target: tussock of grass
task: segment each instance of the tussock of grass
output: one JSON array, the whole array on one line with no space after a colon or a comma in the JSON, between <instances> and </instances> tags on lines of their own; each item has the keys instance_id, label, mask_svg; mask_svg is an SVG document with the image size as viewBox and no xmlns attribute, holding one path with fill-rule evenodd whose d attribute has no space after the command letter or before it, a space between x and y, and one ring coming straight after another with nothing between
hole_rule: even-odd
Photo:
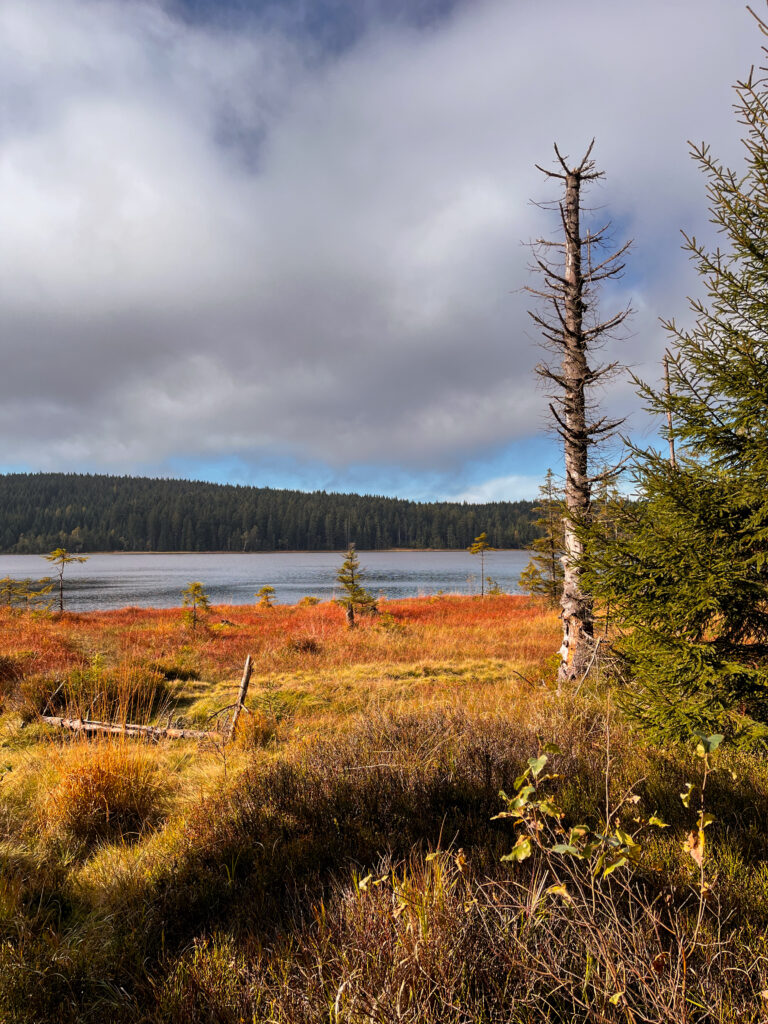
<instances>
[{"instance_id":1,"label":"tussock of grass","mask_svg":"<svg viewBox=\"0 0 768 1024\"><path fill-rule=\"evenodd\" d=\"M158 766L147 746L129 740L107 740L73 744L57 752L53 759L54 782L41 799L38 812L40 832L66 844L89 847L99 841L110 840L135 841L149 828L159 822L167 800L166 787L158 772Z\"/></svg>"}]
</instances>

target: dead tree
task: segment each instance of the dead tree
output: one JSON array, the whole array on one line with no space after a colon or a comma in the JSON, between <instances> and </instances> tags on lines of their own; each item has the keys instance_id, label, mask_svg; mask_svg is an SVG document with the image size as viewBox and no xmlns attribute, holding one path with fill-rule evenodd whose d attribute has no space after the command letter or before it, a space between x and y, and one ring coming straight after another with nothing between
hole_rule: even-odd
<instances>
[{"instance_id":1,"label":"dead tree","mask_svg":"<svg viewBox=\"0 0 768 1024\"><path fill-rule=\"evenodd\" d=\"M621 259L631 242L606 256L605 241L610 225L582 234L582 185L603 177L591 158L594 139L580 163L571 168L556 146L557 169L551 170L536 166L549 178L562 182L563 196L556 204L541 204L559 211L564 240L537 240L533 245L535 269L542 274L545 282L542 289L526 289L543 300L543 309L529 312L541 333L544 346L560 354L559 365L539 364L537 373L556 388L550 403L556 431L563 440L565 469L565 531L564 578L561 602L563 627L559 680L576 679L586 671L593 652L593 601L581 587L582 530L589 523L592 485L612 474L611 469L590 476L590 449L609 438L623 421L597 415L590 397L594 386L617 368L617 364L590 365L593 351L622 324L631 311L627 307L602 321L596 311L596 290L599 282L619 276L625 266Z\"/></svg>"}]
</instances>

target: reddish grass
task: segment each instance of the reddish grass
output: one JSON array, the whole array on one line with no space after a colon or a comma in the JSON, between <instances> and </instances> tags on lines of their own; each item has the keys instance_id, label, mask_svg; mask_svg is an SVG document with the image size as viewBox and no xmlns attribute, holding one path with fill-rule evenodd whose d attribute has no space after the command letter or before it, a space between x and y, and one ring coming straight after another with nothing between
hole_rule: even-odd
<instances>
[{"instance_id":1,"label":"reddish grass","mask_svg":"<svg viewBox=\"0 0 768 1024\"><path fill-rule=\"evenodd\" d=\"M236 674L247 653L251 653L261 671L344 665L479 659L543 660L553 652L556 635L556 616L535 599L511 596L489 598L446 596L381 602L381 615L362 619L355 630L346 629L343 610L329 601L313 606L278 606L268 609L246 606L216 606L194 633L184 623L182 609L137 609L44 616L17 614L0 609L0 653L17 662L24 675L62 673L86 666L97 653L110 665L164 662L182 659L193 662L204 679L220 680Z\"/></svg>"}]
</instances>

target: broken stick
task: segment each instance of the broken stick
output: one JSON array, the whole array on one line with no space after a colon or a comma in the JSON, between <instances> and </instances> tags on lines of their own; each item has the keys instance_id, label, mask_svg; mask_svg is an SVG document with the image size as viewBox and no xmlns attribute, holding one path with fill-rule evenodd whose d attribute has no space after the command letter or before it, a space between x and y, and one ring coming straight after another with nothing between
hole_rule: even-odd
<instances>
[{"instance_id":1,"label":"broken stick","mask_svg":"<svg viewBox=\"0 0 768 1024\"><path fill-rule=\"evenodd\" d=\"M252 671L252 662L251 655L248 653L245 663L237 701L235 705L233 714L227 738L227 743L234 738L237 722L245 701Z\"/></svg>"}]
</instances>

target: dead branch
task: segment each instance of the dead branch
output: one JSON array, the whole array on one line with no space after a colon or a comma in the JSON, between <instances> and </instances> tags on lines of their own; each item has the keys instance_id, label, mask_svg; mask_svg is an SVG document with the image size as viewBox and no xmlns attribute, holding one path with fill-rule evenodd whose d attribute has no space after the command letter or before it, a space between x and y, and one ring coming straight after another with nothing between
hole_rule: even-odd
<instances>
[{"instance_id":1,"label":"dead branch","mask_svg":"<svg viewBox=\"0 0 768 1024\"><path fill-rule=\"evenodd\" d=\"M167 728L126 723L122 724L85 719L42 715L41 719L44 723L78 733L90 734L103 734L156 740L167 739L222 740L221 733L179 728Z\"/></svg>"}]
</instances>

